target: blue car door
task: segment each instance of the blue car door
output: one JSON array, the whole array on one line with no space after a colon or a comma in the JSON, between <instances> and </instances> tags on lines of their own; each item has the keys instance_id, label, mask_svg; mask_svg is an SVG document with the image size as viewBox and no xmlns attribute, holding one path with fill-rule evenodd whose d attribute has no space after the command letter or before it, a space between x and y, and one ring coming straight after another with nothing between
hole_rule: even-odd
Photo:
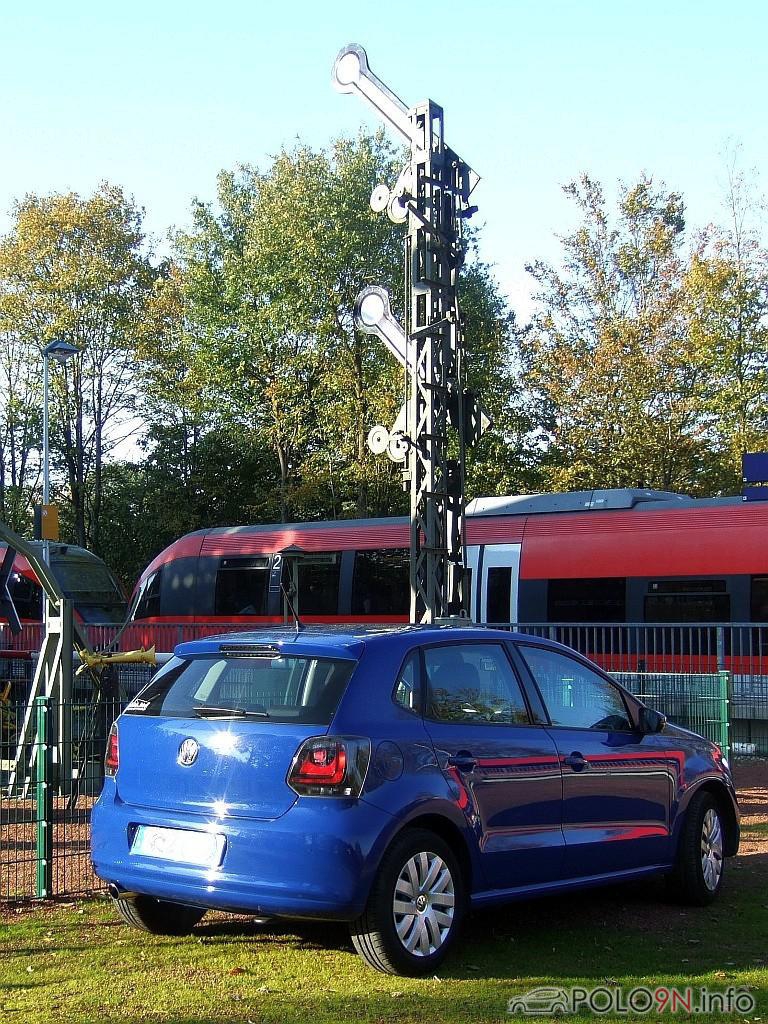
<instances>
[{"instance_id":1,"label":"blue car door","mask_svg":"<svg viewBox=\"0 0 768 1024\"><path fill-rule=\"evenodd\" d=\"M569 877L584 877L667 864L671 861L670 817L673 796L679 781L680 755L661 734L643 735L636 729L624 695L616 684L577 658L546 646L517 642L517 649L538 687L550 719L549 730L557 747L563 774L563 829L566 843L565 874Z\"/></svg>"},{"instance_id":2,"label":"blue car door","mask_svg":"<svg viewBox=\"0 0 768 1024\"><path fill-rule=\"evenodd\" d=\"M476 835L487 886L492 890L524 887L558 879L563 869L564 842L561 824L562 784L557 747L546 729L534 721L504 643L464 641L430 646L424 649L426 690L424 721L444 773L453 784L469 824Z\"/></svg>"}]
</instances>

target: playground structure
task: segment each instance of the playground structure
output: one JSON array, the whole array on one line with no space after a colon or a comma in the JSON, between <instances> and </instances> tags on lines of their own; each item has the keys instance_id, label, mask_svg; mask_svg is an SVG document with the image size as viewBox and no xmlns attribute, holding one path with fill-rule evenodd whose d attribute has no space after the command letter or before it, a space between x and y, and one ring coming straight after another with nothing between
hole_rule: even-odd
<instances>
[{"instance_id":1,"label":"playground structure","mask_svg":"<svg viewBox=\"0 0 768 1024\"><path fill-rule=\"evenodd\" d=\"M50 726L44 723L39 712L44 708L62 709L71 707L73 702L74 652L79 657L80 666L76 671L85 675L89 684L91 713L84 716L82 740L89 740L96 726L98 705L107 701L113 702L117 696L112 675L104 670L115 663L141 662L155 664L154 651L114 652L91 652L83 629L74 616L73 601L68 598L40 552L0 521L0 538L7 546L0 571L0 612L7 618L11 632L17 635L21 630L21 623L9 591L8 580L17 552L27 559L43 589L44 631L31 685L27 693L23 715L15 731L15 752L4 767L7 778L5 785L8 795L28 796L37 760L42 750L51 760L52 770L46 785L54 784L60 794L77 798L80 767L73 766L73 715L62 713L56 715L54 749L41 741L41 728L50 739Z\"/></svg>"}]
</instances>

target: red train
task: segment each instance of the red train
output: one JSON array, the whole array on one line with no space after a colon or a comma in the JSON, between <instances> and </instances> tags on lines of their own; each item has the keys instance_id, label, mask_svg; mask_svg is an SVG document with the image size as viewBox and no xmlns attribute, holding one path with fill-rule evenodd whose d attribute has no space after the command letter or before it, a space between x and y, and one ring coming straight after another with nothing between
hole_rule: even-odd
<instances>
[{"instance_id":1,"label":"red train","mask_svg":"<svg viewBox=\"0 0 768 1024\"><path fill-rule=\"evenodd\" d=\"M70 544L49 542L50 568L65 595L73 600L75 609L80 621L86 624L118 624L124 621L127 605L119 583L102 559L86 549ZM22 623L32 625L42 623L42 588L34 572L26 558L17 553L9 581L9 592ZM30 544L42 556L43 544L37 540ZM0 542L0 562L5 554L6 545Z\"/></svg>"},{"instance_id":2,"label":"red train","mask_svg":"<svg viewBox=\"0 0 768 1024\"><path fill-rule=\"evenodd\" d=\"M768 503L744 502L741 498L701 499L648 490L599 490L558 494L477 499L468 505L467 558L473 577L471 619L499 623L747 623L768 621ZM407 622L409 608L407 519L390 518L209 529L186 535L161 552L143 572L134 594L132 617L137 623L282 622L282 597L268 586L271 570L282 560L297 585L296 609L304 622Z\"/></svg>"}]
</instances>

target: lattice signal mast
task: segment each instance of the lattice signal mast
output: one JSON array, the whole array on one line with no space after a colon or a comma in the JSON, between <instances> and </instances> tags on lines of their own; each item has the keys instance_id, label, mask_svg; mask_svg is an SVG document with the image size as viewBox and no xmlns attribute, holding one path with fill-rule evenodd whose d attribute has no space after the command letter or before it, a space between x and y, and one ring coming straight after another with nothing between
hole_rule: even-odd
<instances>
[{"instance_id":1,"label":"lattice signal mast","mask_svg":"<svg viewBox=\"0 0 768 1024\"><path fill-rule=\"evenodd\" d=\"M468 616L471 582L465 566L464 499L465 451L491 422L465 387L465 356L457 292L458 277L466 253L463 222L477 210L468 202L479 177L444 141L443 109L429 99L409 108L371 72L364 48L352 43L338 54L333 69L333 84L340 92L357 94L410 144L411 156L393 188L379 184L371 196L372 210L386 213L394 223L407 223L405 284L407 332L395 321L385 288L366 287L356 300L355 317L358 328L381 338L406 369L406 401L391 430L377 425L368 436L370 450L404 463L403 479L411 485L411 622L423 623Z\"/></svg>"}]
</instances>

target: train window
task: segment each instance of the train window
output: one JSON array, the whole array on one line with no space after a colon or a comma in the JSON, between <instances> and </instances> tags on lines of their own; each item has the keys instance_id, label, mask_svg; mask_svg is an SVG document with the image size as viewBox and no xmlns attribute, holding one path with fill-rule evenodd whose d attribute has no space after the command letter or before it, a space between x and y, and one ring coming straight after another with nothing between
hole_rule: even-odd
<instances>
[{"instance_id":1,"label":"train window","mask_svg":"<svg viewBox=\"0 0 768 1024\"><path fill-rule=\"evenodd\" d=\"M133 619L142 619L156 616L161 614L161 605L160 596L162 576L162 567L145 580Z\"/></svg>"},{"instance_id":2,"label":"train window","mask_svg":"<svg viewBox=\"0 0 768 1024\"><path fill-rule=\"evenodd\" d=\"M119 590L106 565L83 558L65 558L51 556L51 568L66 595L76 599L83 594L91 596L95 594L105 598L120 598Z\"/></svg>"},{"instance_id":3,"label":"train window","mask_svg":"<svg viewBox=\"0 0 768 1024\"><path fill-rule=\"evenodd\" d=\"M407 615L409 611L410 592L409 577L409 550L404 548L356 551L352 591L352 615Z\"/></svg>"},{"instance_id":4,"label":"train window","mask_svg":"<svg viewBox=\"0 0 768 1024\"><path fill-rule=\"evenodd\" d=\"M510 602L512 575L512 566L495 566L487 569L487 589L486 622L505 624L511 622L511 606Z\"/></svg>"},{"instance_id":5,"label":"train window","mask_svg":"<svg viewBox=\"0 0 768 1024\"><path fill-rule=\"evenodd\" d=\"M726 593L726 581L722 579L685 579L683 580L664 580L651 582L648 589L650 594L699 594Z\"/></svg>"},{"instance_id":6,"label":"train window","mask_svg":"<svg viewBox=\"0 0 768 1024\"><path fill-rule=\"evenodd\" d=\"M648 593L644 600L644 617L646 622L675 623L726 622L730 620L730 597L726 592L726 581L721 579L695 580L673 580L653 581L648 584Z\"/></svg>"},{"instance_id":7,"label":"train window","mask_svg":"<svg viewBox=\"0 0 768 1024\"><path fill-rule=\"evenodd\" d=\"M263 556L253 558L223 558L220 563L216 578L214 605L214 614L222 616L261 615L266 614L266 602L269 560Z\"/></svg>"},{"instance_id":8,"label":"train window","mask_svg":"<svg viewBox=\"0 0 768 1024\"><path fill-rule=\"evenodd\" d=\"M751 621L756 622L768 622L768 577L762 576L760 577L752 577L751 584Z\"/></svg>"},{"instance_id":9,"label":"train window","mask_svg":"<svg viewBox=\"0 0 768 1024\"><path fill-rule=\"evenodd\" d=\"M563 622L606 623L626 621L626 578L585 579L551 579L548 584L547 595L547 621L552 622Z\"/></svg>"},{"instance_id":10,"label":"train window","mask_svg":"<svg viewBox=\"0 0 768 1024\"><path fill-rule=\"evenodd\" d=\"M319 553L315 556L304 556L297 562L298 580L298 615L338 615L338 606L340 567L340 558L338 553Z\"/></svg>"},{"instance_id":11,"label":"train window","mask_svg":"<svg viewBox=\"0 0 768 1024\"><path fill-rule=\"evenodd\" d=\"M10 578L9 590L19 618L23 620L28 619L39 621L42 617L42 589L38 583L21 574L13 573Z\"/></svg>"}]
</instances>

